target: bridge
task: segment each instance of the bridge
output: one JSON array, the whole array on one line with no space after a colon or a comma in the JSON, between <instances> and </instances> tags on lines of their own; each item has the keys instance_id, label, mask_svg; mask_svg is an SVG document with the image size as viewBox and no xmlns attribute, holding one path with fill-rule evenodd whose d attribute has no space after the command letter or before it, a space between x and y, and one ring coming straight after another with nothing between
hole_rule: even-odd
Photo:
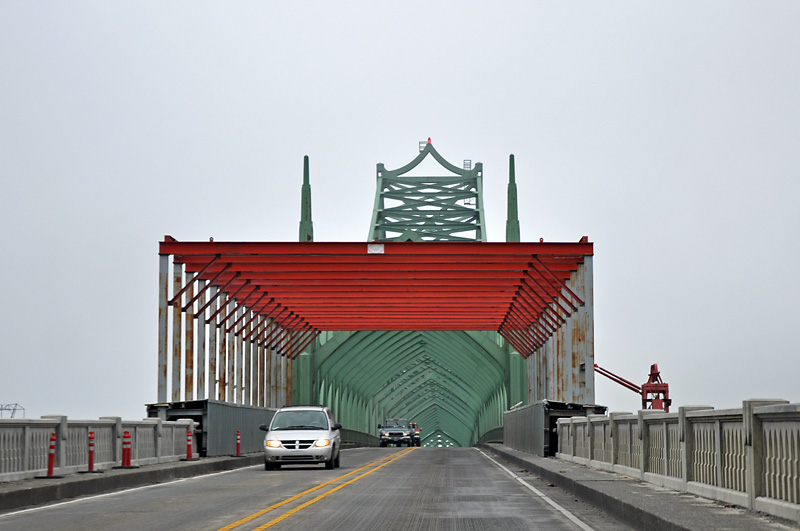
<instances>
[{"instance_id":1,"label":"bridge","mask_svg":"<svg viewBox=\"0 0 800 531\"><path fill-rule=\"evenodd\" d=\"M97 433L101 468L109 468L120 460L123 433L131 434L133 464L175 470L212 471L179 464L181 457L230 468L257 462L263 434L255 428L269 419L276 408L289 404L323 404L333 409L347 447L341 480L315 472L255 477L250 469L160 494L184 500L198 528L263 528L284 522L276 507L298 512L315 505L295 527L339 519L342 528L461 528L503 528L626 529L622 521L605 522L603 513L575 508L569 490L550 495L539 490L558 483L558 473L547 469L545 456L558 456L561 469L576 465L799 521L800 407L773 400L745 402L742 411L715 412L710 406L684 407L673 413L650 411L607 415L594 393L593 244L584 236L573 242L521 242L513 155L509 156L506 242L486 242L483 206L483 165L466 160L459 166L446 160L428 139L409 163L395 170L377 164L375 201L368 238L363 242L314 242L309 159L304 160L298 242L181 241L167 235L159 246L158 389L145 421L129 422L114 418L78 423L57 417L0 425L0 479L17 482L45 470L47 434L56 434L58 471L67 475L83 469L86 432ZM410 418L422 427L422 449L414 450L377 449L376 426L387 417ZM153 512L141 525L187 520L187 513ZM420 173L423 161L435 161L444 175ZM239 501L209 495L220 489L235 489ZM209 514L207 498L231 511ZM251 455L232 466L228 455ZM521 482L532 499L519 500ZM20 514L4 521L17 523L25 520ZM289 495L264 495L264 488ZM525 478L507 467L514 462ZM76 515L76 529L87 524ZM256 483L258 494L246 490Z\"/></svg>"},{"instance_id":2,"label":"bridge","mask_svg":"<svg viewBox=\"0 0 800 531\"><path fill-rule=\"evenodd\" d=\"M299 242L180 242L168 235L160 245L158 403L163 419L186 417L189 409L200 423L196 402L209 399L241 406L276 407L291 403L327 404L346 427L369 438L383 419L395 416L412 419L422 426L422 444L470 446L502 426L502 413L513 405L545 400L594 405L592 266L593 245L584 237L575 242L520 242L513 154L509 160L507 243L485 242L482 163L454 165L439 154L430 141L420 143L418 156L397 170L377 164L375 204L367 242L314 242L309 161L304 161ZM444 175L418 175L415 171L429 157Z\"/></svg>"}]
</instances>

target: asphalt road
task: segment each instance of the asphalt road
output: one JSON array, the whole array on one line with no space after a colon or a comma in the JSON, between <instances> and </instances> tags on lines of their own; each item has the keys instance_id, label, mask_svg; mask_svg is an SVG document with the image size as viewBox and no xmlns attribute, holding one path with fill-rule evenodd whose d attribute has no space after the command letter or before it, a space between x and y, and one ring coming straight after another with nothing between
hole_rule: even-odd
<instances>
[{"instance_id":1,"label":"asphalt road","mask_svg":"<svg viewBox=\"0 0 800 531\"><path fill-rule=\"evenodd\" d=\"M326 470L321 467L292 466L269 472L258 466L64 502L0 515L0 530L36 529L81 530L92 529L115 530L250 530L271 528L279 530L379 530L383 531L444 530L587 530L605 531L630 529L563 491L527 473L490 458L475 448L363 448L343 451L340 469Z\"/></svg>"}]
</instances>

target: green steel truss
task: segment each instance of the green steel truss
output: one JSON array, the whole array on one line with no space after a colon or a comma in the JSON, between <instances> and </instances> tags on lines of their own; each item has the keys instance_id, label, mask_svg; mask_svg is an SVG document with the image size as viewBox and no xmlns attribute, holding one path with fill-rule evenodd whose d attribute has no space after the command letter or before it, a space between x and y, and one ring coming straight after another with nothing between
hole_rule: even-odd
<instances>
[{"instance_id":1,"label":"green steel truss","mask_svg":"<svg viewBox=\"0 0 800 531\"><path fill-rule=\"evenodd\" d=\"M460 168L446 161L435 149L429 139L414 160L399 169L387 170L382 163L377 165L377 182L375 202L368 241L410 240L415 241L485 241L485 235L482 193L482 163L476 163L473 168L469 160ZM406 175L417 167L429 154L451 175L439 176L412 176Z\"/></svg>"},{"instance_id":2,"label":"green steel truss","mask_svg":"<svg viewBox=\"0 0 800 531\"><path fill-rule=\"evenodd\" d=\"M528 386L525 360L494 331L373 331L369 332L326 332L293 363L293 402L298 403L320 403L330 406L344 426L350 429L375 434L378 423L389 417L410 418L421 426L423 444L474 445L483 434L502 425L502 412L518 402L527 403ZM482 189L482 163L466 164L462 169L446 161L429 141L420 145L420 154L407 165L395 170L386 170L382 163L377 165L377 189L369 241L485 241ZM300 241L312 241L308 163L304 163L303 206ZM510 162L508 241L519 241L512 155ZM451 176L406 176L430 154Z\"/></svg>"},{"instance_id":3,"label":"green steel truss","mask_svg":"<svg viewBox=\"0 0 800 531\"><path fill-rule=\"evenodd\" d=\"M526 391L524 360L510 350L495 332L454 331L448 332L414 331L377 331L372 332L338 332L325 334L323 341L312 354L303 354L295 364L313 375L311 389L295 385L296 400L321 402L331 407L345 427L375 434L377 424L387 417L404 417L418 422L422 429L423 443L432 441L433 433L446 433L455 446L473 445L484 432L502 425L502 411L509 407L509 401L522 401ZM313 396L300 396L305 392Z\"/></svg>"}]
</instances>

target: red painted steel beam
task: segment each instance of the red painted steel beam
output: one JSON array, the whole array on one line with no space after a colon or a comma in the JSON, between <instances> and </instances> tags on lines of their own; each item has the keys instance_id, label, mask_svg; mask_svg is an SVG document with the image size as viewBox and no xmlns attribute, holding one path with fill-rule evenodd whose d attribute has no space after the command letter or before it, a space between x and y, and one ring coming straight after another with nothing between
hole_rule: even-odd
<instances>
[{"instance_id":1,"label":"red painted steel beam","mask_svg":"<svg viewBox=\"0 0 800 531\"><path fill-rule=\"evenodd\" d=\"M297 350L292 359L296 359L310 343L316 339L319 335L321 331L314 331L314 334L307 338L303 343L298 346Z\"/></svg>"},{"instance_id":2,"label":"red painted steel beam","mask_svg":"<svg viewBox=\"0 0 800 531\"><path fill-rule=\"evenodd\" d=\"M365 269L354 267L348 269L340 268L336 270L320 268L303 270L293 267L289 264L282 265L280 269L272 268L262 263L258 268L247 270L241 267L236 268L240 274L246 273L246 277L264 284L270 281L280 284L293 284L298 282L317 281L341 282L348 281L358 282L364 280ZM395 269L402 269L408 273L405 280L417 282L424 284L439 279L453 280L455 283L458 279L471 280L485 280L491 282L514 280L518 280L524 269L477 269L471 270L464 268L457 270L438 269L428 268L424 273L398 266L397 268L385 268L381 270L373 269L369 270L369 277L386 281L390 283L399 281L394 274ZM202 280L209 280L217 283L227 281L234 273L231 269L234 264L226 263L220 271L213 271L198 278ZM569 280L569 275L575 268L564 271L560 278ZM222 276L212 278L212 273Z\"/></svg>"},{"instance_id":3,"label":"red painted steel beam","mask_svg":"<svg viewBox=\"0 0 800 531\"><path fill-rule=\"evenodd\" d=\"M303 344L299 345L296 353L293 359L296 359L308 346L310 344L318 338L321 333L320 331L315 331L315 333L306 340Z\"/></svg>"},{"instance_id":4,"label":"red painted steel beam","mask_svg":"<svg viewBox=\"0 0 800 531\"><path fill-rule=\"evenodd\" d=\"M179 292L169 301L168 305L174 305L176 301L179 301L184 293L187 291L196 279L194 277L191 281L187 282ZM219 259L219 255L216 255L211 261L207 263L204 267L196 276L198 278L209 270L214 263Z\"/></svg>"},{"instance_id":5,"label":"red painted steel beam","mask_svg":"<svg viewBox=\"0 0 800 531\"><path fill-rule=\"evenodd\" d=\"M238 306L254 313L239 330L247 329L255 318L260 325L246 332L271 344L283 343L289 332L314 326L320 329L448 329L503 330L517 342L530 347L552 333L570 312L564 304L576 309L571 300L561 296L562 290L576 301L581 302L564 283L594 249L585 239L578 243L390 242L379 244L358 243L234 242L178 242L169 236L160 245L160 254L173 254L173 262L183 264L185 272L194 274L194 281L207 280L206 291L213 286ZM255 332L270 318L279 324L278 329ZM244 315L228 326L228 330L236 329L244 319ZM287 347L296 348L300 336L295 335ZM172 300L179 299L188 289L188 282ZM227 309L227 304L214 312L209 321ZM198 313L202 313L213 301L209 301ZM219 326L231 321L232 313ZM199 294L183 310L193 305Z\"/></svg>"},{"instance_id":6,"label":"red painted steel beam","mask_svg":"<svg viewBox=\"0 0 800 531\"><path fill-rule=\"evenodd\" d=\"M238 274L237 274L218 290L216 297L212 297L203 307L198 310L198 314L203 312L206 308L210 306L215 299L221 296L224 291L238 278ZM219 309L211 315L208 319L208 321L212 321L225 305L221 305Z\"/></svg>"},{"instance_id":7,"label":"red painted steel beam","mask_svg":"<svg viewBox=\"0 0 800 531\"><path fill-rule=\"evenodd\" d=\"M538 331L534 329L525 321L517 315L510 313L507 317L507 321L510 325L508 328L510 332L516 332L523 339L525 343L528 343L534 347L537 347L548 339Z\"/></svg>"},{"instance_id":8,"label":"red painted steel beam","mask_svg":"<svg viewBox=\"0 0 800 531\"><path fill-rule=\"evenodd\" d=\"M509 318L514 317L519 324L521 324L524 329L528 330L541 341L544 342L549 338L550 334L546 333L537 326L539 320L534 317L527 314L522 310L521 304L520 306L511 308L508 314Z\"/></svg>"},{"instance_id":9,"label":"red painted steel beam","mask_svg":"<svg viewBox=\"0 0 800 531\"><path fill-rule=\"evenodd\" d=\"M584 305L584 301L573 292L566 283L561 280L547 265L542 262L538 257L534 256L534 261L535 261L542 266L542 270L544 270L549 276L554 281L570 294L570 296L577 300L580 305ZM577 307L573 309L577 311Z\"/></svg>"},{"instance_id":10,"label":"red painted steel beam","mask_svg":"<svg viewBox=\"0 0 800 531\"><path fill-rule=\"evenodd\" d=\"M165 239L159 246L159 254L169 254L179 256L198 254L214 255L218 253L255 254L283 254L304 255L327 254L344 254L374 256L397 254L412 255L439 254L447 255L460 254L468 255L483 254L493 255L500 254L593 255L593 244L588 242L573 243L569 242L384 242L376 244L383 246L383 253L368 254L368 249L377 243L351 242L189 242L169 241Z\"/></svg>"}]
</instances>

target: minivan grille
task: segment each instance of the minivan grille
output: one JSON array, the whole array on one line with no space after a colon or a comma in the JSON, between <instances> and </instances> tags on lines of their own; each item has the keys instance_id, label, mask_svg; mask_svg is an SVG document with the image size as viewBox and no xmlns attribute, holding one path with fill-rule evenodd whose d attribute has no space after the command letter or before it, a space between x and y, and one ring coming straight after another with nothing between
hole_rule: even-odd
<instances>
[{"instance_id":1,"label":"minivan grille","mask_svg":"<svg viewBox=\"0 0 800 531\"><path fill-rule=\"evenodd\" d=\"M314 444L315 440L282 440L281 442L284 448L292 450L302 450L310 448Z\"/></svg>"}]
</instances>

